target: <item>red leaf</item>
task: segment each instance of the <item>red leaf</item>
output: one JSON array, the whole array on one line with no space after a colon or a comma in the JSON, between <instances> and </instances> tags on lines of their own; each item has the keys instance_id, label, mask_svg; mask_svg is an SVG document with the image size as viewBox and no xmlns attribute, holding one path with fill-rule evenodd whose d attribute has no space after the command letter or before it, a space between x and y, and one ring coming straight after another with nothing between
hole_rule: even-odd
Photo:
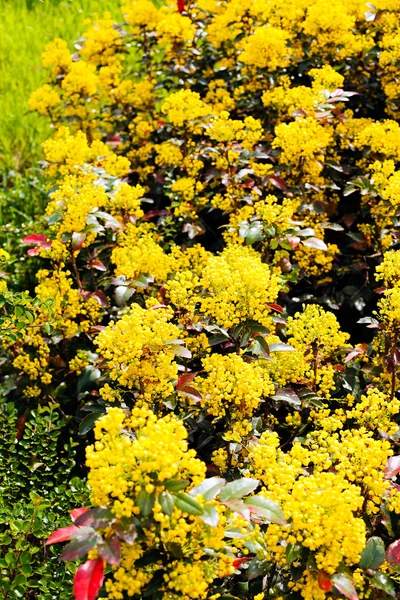
<instances>
[{"instance_id":1,"label":"red leaf","mask_svg":"<svg viewBox=\"0 0 400 600\"><path fill-rule=\"evenodd\" d=\"M90 510L88 509L90 508L80 507L82 508L77 508L70 511L71 518L74 523L80 516Z\"/></svg>"},{"instance_id":2,"label":"red leaf","mask_svg":"<svg viewBox=\"0 0 400 600\"><path fill-rule=\"evenodd\" d=\"M76 251L81 249L86 237L86 235L82 233L73 232L71 242L73 251Z\"/></svg>"},{"instance_id":3,"label":"red leaf","mask_svg":"<svg viewBox=\"0 0 400 600\"><path fill-rule=\"evenodd\" d=\"M287 238L290 244L293 249L297 248L300 242L300 238L301 237L288 235Z\"/></svg>"},{"instance_id":4,"label":"red leaf","mask_svg":"<svg viewBox=\"0 0 400 600\"><path fill-rule=\"evenodd\" d=\"M35 244L42 244L44 241L46 244L47 238L45 235L39 234L32 234L27 236L26 236L21 240L23 244L28 244L26 245Z\"/></svg>"},{"instance_id":5,"label":"red leaf","mask_svg":"<svg viewBox=\"0 0 400 600\"><path fill-rule=\"evenodd\" d=\"M91 267L100 271L107 271L107 268L101 261L95 260L90 263L90 265Z\"/></svg>"},{"instance_id":6,"label":"red leaf","mask_svg":"<svg viewBox=\"0 0 400 600\"><path fill-rule=\"evenodd\" d=\"M342 574L335 574L332 578L335 588L344 596L350 600L359 600L357 593L350 579L346 576Z\"/></svg>"},{"instance_id":7,"label":"red leaf","mask_svg":"<svg viewBox=\"0 0 400 600\"><path fill-rule=\"evenodd\" d=\"M76 600L94 600L102 586L104 577L104 561L100 558L93 560L89 560L79 566L74 578L74 594Z\"/></svg>"},{"instance_id":8,"label":"red leaf","mask_svg":"<svg viewBox=\"0 0 400 600\"><path fill-rule=\"evenodd\" d=\"M397 475L400 471L400 455L396 455L389 458L384 473L385 479L391 479Z\"/></svg>"},{"instance_id":9,"label":"red leaf","mask_svg":"<svg viewBox=\"0 0 400 600\"><path fill-rule=\"evenodd\" d=\"M389 546L386 551L386 559L389 564L400 564L400 540L396 540L396 541L389 545Z\"/></svg>"},{"instance_id":10,"label":"red leaf","mask_svg":"<svg viewBox=\"0 0 400 600\"><path fill-rule=\"evenodd\" d=\"M49 545L69 540L70 538L79 528L74 525L58 529L46 540L45 545Z\"/></svg>"},{"instance_id":11,"label":"red leaf","mask_svg":"<svg viewBox=\"0 0 400 600\"><path fill-rule=\"evenodd\" d=\"M280 305L273 303L271 304L267 304L268 307L275 311L281 313L279 314L284 314L284 310Z\"/></svg>"},{"instance_id":12,"label":"red leaf","mask_svg":"<svg viewBox=\"0 0 400 600\"><path fill-rule=\"evenodd\" d=\"M25 426L27 419L27 414L25 413L21 415L18 418L16 426L17 432L17 439L20 440L23 434L25 427Z\"/></svg>"},{"instance_id":13,"label":"red leaf","mask_svg":"<svg viewBox=\"0 0 400 600\"><path fill-rule=\"evenodd\" d=\"M236 569L242 564L245 562L249 562L252 558L251 556L248 556L244 557L238 558L233 561L232 566Z\"/></svg>"},{"instance_id":14,"label":"red leaf","mask_svg":"<svg viewBox=\"0 0 400 600\"><path fill-rule=\"evenodd\" d=\"M197 373L188 373L183 375L182 375L178 378L177 387L176 385L177 390L183 390L187 384L191 382L196 377Z\"/></svg>"},{"instance_id":15,"label":"red leaf","mask_svg":"<svg viewBox=\"0 0 400 600\"><path fill-rule=\"evenodd\" d=\"M281 177L277 176L273 175L275 176L270 177L269 180L273 185L282 191L287 191L287 186L285 182Z\"/></svg>"},{"instance_id":16,"label":"red leaf","mask_svg":"<svg viewBox=\"0 0 400 600\"><path fill-rule=\"evenodd\" d=\"M346 357L344 361L345 365L346 364L351 360L356 357L365 354L366 349L365 344L364 345L357 347L354 349L352 349Z\"/></svg>"},{"instance_id":17,"label":"red leaf","mask_svg":"<svg viewBox=\"0 0 400 600\"><path fill-rule=\"evenodd\" d=\"M181 13L183 12L185 8L185 4L184 0L177 0L177 6L179 13Z\"/></svg>"},{"instance_id":18,"label":"red leaf","mask_svg":"<svg viewBox=\"0 0 400 600\"><path fill-rule=\"evenodd\" d=\"M34 248L32 248L28 250L27 254L30 256L36 256L39 252L41 248L41 246L37 246Z\"/></svg>"},{"instance_id":19,"label":"red leaf","mask_svg":"<svg viewBox=\"0 0 400 600\"><path fill-rule=\"evenodd\" d=\"M328 249L324 241L323 241L318 238L314 237L311 237L305 240L302 240L302 244L313 249L322 250L324 251Z\"/></svg>"},{"instance_id":20,"label":"red leaf","mask_svg":"<svg viewBox=\"0 0 400 600\"><path fill-rule=\"evenodd\" d=\"M164 209L160 210L151 210L146 213L144 218L146 219L150 219L157 216L164 216L168 214L168 211Z\"/></svg>"},{"instance_id":21,"label":"red leaf","mask_svg":"<svg viewBox=\"0 0 400 600\"><path fill-rule=\"evenodd\" d=\"M108 306L108 301L106 296L103 291L99 290L97 290L91 294L91 297L95 298L102 307L107 308Z\"/></svg>"},{"instance_id":22,"label":"red leaf","mask_svg":"<svg viewBox=\"0 0 400 600\"><path fill-rule=\"evenodd\" d=\"M324 571L319 571L318 574L318 584L321 590L326 591L331 591L333 587L333 583L328 574Z\"/></svg>"}]
</instances>

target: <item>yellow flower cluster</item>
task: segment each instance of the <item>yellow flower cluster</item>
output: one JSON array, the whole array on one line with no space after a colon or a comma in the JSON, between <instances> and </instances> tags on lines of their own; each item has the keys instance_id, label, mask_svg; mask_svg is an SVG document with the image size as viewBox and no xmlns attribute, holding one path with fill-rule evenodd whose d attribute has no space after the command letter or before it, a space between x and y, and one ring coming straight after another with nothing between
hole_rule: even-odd
<instances>
[{"instance_id":1,"label":"yellow flower cluster","mask_svg":"<svg viewBox=\"0 0 400 600\"><path fill-rule=\"evenodd\" d=\"M348 412L348 418L352 418L361 425L372 431L381 431L391 435L397 432L398 426L392 419L394 415L400 412L400 401L395 398L389 400L388 395L373 388L369 388L366 395L362 395L360 401L354 406L352 410Z\"/></svg>"},{"instance_id":2,"label":"yellow flower cluster","mask_svg":"<svg viewBox=\"0 0 400 600\"><path fill-rule=\"evenodd\" d=\"M109 365L111 379L130 389L135 389L143 400L153 401L157 398L162 399L168 398L174 392L174 383L178 375L178 366L175 361L176 349L180 347L181 333L177 326L169 322L171 318L171 312L165 309L144 309L136 304L132 304L127 312L115 323L110 325L100 333L96 340L96 345L99 352Z\"/></svg>"},{"instance_id":3,"label":"yellow flower cluster","mask_svg":"<svg viewBox=\"0 0 400 600\"><path fill-rule=\"evenodd\" d=\"M265 370L257 364L245 362L240 356L233 354L225 355L213 354L203 359L202 364L207 376L199 382L198 387L202 397L201 403L212 416L219 417L229 415L230 418L242 419L252 415L264 398L274 393L274 387Z\"/></svg>"},{"instance_id":4,"label":"yellow flower cluster","mask_svg":"<svg viewBox=\"0 0 400 600\"><path fill-rule=\"evenodd\" d=\"M266 264L262 263L258 253L248 247L236 246L232 245L227 247L220 255L210 258L203 272L201 283L207 293L200 299L201 307L201 312L214 318L219 325L229 328L247 319L251 319L267 326L271 324L269 303L275 302L280 290L280 279Z\"/></svg>"},{"instance_id":5,"label":"yellow flower cluster","mask_svg":"<svg viewBox=\"0 0 400 600\"><path fill-rule=\"evenodd\" d=\"M163 494L173 498L168 492L168 483L185 480L192 485L197 485L205 478L205 466L188 447L186 430L181 421L172 415L159 418L147 407L133 409L129 417L119 408L110 408L108 413L97 421L95 428L95 443L87 448L87 465L90 469L88 480L94 505L110 507L117 518L137 516L146 519L142 536L138 536L132 545L122 541L120 564L113 568L111 577L106 582L105 588L110 599L121 600L126 592L129 596L141 593L142 589L152 578L156 569L162 566L158 561L146 566L135 564L146 551L158 547L171 550L176 558L170 561L162 576L163 598L205 599L209 597L209 588L214 579L222 577L233 572L233 555L225 543L226 508L215 501L213 505L218 521L212 528L199 518L175 507L167 511L163 507Z\"/></svg>"},{"instance_id":6,"label":"yellow flower cluster","mask_svg":"<svg viewBox=\"0 0 400 600\"><path fill-rule=\"evenodd\" d=\"M92 500L95 505L111 507L118 518L122 516L130 517L134 514L140 514L139 496L142 491L148 494L161 493L165 488L165 482L171 479L190 479L196 485L201 482L205 474L205 465L194 456L194 451L188 449L186 431L182 423L173 416L169 416L159 419L147 408L134 408L129 418L121 408L110 408L107 414L97 421L95 428L95 444L87 448L87 465L90 470L88 481L91 490ZM129 434L130 429L135 432L135 437Z\"/></svg>"},{"instance_id":7,"label":"yellow flower cluster","mask_svg":"<svg viewBox=\"0 0 400 600\"><path fill-rule=\"evenodd\" d=\"M303 306L303 311L297 314L293 317L289 317L287 321L287 332L289 343L300 351L304 351L309 350L315 347L322 356L329 357L343 347L349 338L348 334L340 331L340 326L335 316L332 312L326 311L320 306L316 305Z\"/></svg>"}]
</instances>

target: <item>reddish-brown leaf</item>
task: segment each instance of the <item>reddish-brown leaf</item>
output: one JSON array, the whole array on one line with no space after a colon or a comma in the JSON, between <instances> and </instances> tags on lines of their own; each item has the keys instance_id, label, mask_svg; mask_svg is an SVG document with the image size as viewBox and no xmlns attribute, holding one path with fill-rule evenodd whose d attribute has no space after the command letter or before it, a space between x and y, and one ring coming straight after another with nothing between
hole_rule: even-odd
<instances>
[{"instance_id":1,"label":"reddish-brown leaf","mask_svg":"<svg viewBox=\"0 0 400 600\"><path fill-rule=\"evenodd\" d=\"M107 271L107 268L101 261L97 260L93 260L92 262L91 260L90 266L95 269L101 271Z\"/></svg>"},{"instance_id":2,"label":"reddish-brown leaf","mask_svg":"<svg viewBox=\"0 0 400 600\"><path fill-rule=\"evenodd\" d=\"M58 529L46 540L45 545L50 545L56 543L58 543L69 540L70 538L79 528L74 525Z\"/></svg>"},{"instance_id":3,"label":"reddish-brown leaf","mask_svg":"<svg viewBox=\"0 0 400 600\"><path fill-rule=\"evenodd\" d=\"M109 307L108 306L108 300L106 296L102 290L97 290L91 294L91 297L95 298L100 305L105 308Z\"/></svg>"},{"instance_id":4,"label":"reddish-brown leaf","mask_svg":"<svg viewBox=\"0 0 400 600\"><path fill-rule=\"evenodd\" d=\"M197 373L186 373L188 374L181 375L178 379L177 386L176 386L178 391L182 390L196 377Z\"/></svg>"},{"instance_id":5,"label":"reddish-brown leaf","mask_svg":"<svg viewBox=\"0 0 400 600\"><path fill-rule=\"evenodd\" d=\"M400 455L396 455L389 458L385 469L384 476L385 474L385 479L391 479L397 475L400 471Z\"/></svg>"},{"instance_id":6,"label":"reddish-brown leaf","mask_svg":"<svg viewBox=\"0 0 400 600\"><path fill-rule=\"evenodd\" d=\"M389 545L389 546L386 551L386 559L389 564L400 564L400 540L396 540L396 541Z\"/></svg>"},{"instance_id":7,"label":"reddish-brown leaf","mask_svg":"<svg viewBox=\"0 0 400 600\"><path fill-rule=\"evenodd\" d=\"M75 575L74 582L74 595L76 600L94 600L102 586L104 577L104 561L100 558L93 560L89 560L87 561L79 567Z\"/></svg>"},{"instance_id":8,"label":"reddish-brown leaf","mask_svg":"<svg viewBox=\"0 0 400 600\"><path fill-rule=\"evenodd\" d=\"M184 11L185 7L185 1L183 0L177 0L177 4L178 12L181 13Z\"/></svg>"},{"instance_id":9,"label":"reddish-brown leaf","mask_svg":"<svg viewBox=\"0 0 400 600\"><path fill-rule=\"evenodd\" d=\"M70 511L71 518L74 523L82 514L83 514L89 511L89 508L81 507L79 508L77 508Z\"/></svg>"},{"instance_id":10,"label":"reddish-brown leaf","mask_svg":"<svg viewBox=\"0 0 400 600\"><path fill-rule=\"evenodd\" d=\"M280 305L273 303L271 304L267 304L268 307L275 311L281 313L279 314L284 314L284 309Z\"/></svg>"}]
</instances>

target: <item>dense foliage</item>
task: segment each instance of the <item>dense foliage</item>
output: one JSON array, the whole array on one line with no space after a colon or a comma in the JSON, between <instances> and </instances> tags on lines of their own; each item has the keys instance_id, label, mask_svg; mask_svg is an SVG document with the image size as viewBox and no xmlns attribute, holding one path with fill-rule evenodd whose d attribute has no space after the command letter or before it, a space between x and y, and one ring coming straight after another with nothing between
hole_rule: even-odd
<instances>
[{"instance_id":1,"label":"dense foliage","mask_svg":"<svg viewBox=\"0 0 400 600\"><path fill-rule=\"evenodd\" d=\"M2 249L3 280L0 284L3 484L11 498L0 507L7 521L0 534L1 585L4 598L68 598L74 569L76 599L94 600L98 592L109 599L311 600L397 597L400 589L400 456L397 452L400 436L400 250L400 129L397 118L399 108L400 10L399 0L379 0L375 6L356 0L201 0L158 8L149 0L125 0L119 25L107 13L90 21L72 49L62 38L49 43L42 54L49 81L30 96L30 108L49 118L55 134L43 144L48 197L45 213L19 241L28 250L22 265ZM21 272L36 279L34 290L22 291ZM54 543L69 541L59 563Z\"/></svg>"}]
</instances>

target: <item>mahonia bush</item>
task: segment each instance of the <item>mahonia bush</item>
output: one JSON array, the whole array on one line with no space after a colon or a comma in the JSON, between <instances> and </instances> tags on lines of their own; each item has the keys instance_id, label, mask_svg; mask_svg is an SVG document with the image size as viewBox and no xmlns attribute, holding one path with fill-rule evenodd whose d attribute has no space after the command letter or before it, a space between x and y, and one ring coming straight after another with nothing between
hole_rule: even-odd
<instances>
[{"instance_id":1,"label":"mahonia bush","mask_svg":"<svg viewBox=\"0 0 400 600\"><path fill-rule=\"evenodd\" d=\"M73 50L60 38L45 47L42 60L49 79L29 98L30 109L46 116L54 131L43 147L48 196L46 209L21 240L37 284L29 291L16 286L16 258L1 249L0 328L3 401L15 407L20 443L30 435L27 418L39 407L52 406L64 423L59 444L71 437L78 446L73 474L87 479L90 501L82 490L82 506L71 511L72 525L56 529L46 544L69 541L60 557L68 562L88 557L75 571L75 598L94 598L103 585L102 597L168 600L209 599L285 600L380 599L399 595L400 533L399 456L400 388L400 151L398 61L400 6L399 1L323 0L181 0L158 8L149 0L123 0L120 24L108 14L92 16ZM38 495L49 483L37 481ZM29 598L43 598L28 587ZM9 453L11 436L2 442Z\"/></svg>"}]
</instances>

